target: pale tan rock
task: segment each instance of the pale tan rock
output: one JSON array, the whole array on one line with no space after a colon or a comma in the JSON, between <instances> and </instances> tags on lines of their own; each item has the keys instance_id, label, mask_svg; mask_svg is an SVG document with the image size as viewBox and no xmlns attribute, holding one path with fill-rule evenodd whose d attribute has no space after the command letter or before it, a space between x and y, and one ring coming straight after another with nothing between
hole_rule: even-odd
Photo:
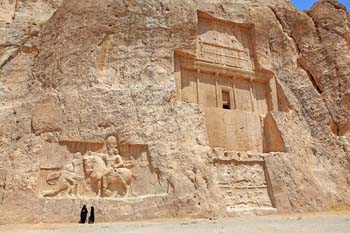
<instances>
[{"instance_id":1,"label":"pale tan rock","mask_svg":"<svg viewBox=\"0 0 350 233\"><path fill-rule=\"evenodd\" d=\"M26 222L77 222L82 204L95 205L97 221L133 220L163 217L202 217L206 218L282 212L312 211L350 204L350 147L349 16L344 7L332 0L322 0L307 12L298 12L288 0L236 0L228 1L216 0L194 1L190 0L82 1L19 1L0 1L0 197L1 223Z\"/></svg>"}]
</instances>

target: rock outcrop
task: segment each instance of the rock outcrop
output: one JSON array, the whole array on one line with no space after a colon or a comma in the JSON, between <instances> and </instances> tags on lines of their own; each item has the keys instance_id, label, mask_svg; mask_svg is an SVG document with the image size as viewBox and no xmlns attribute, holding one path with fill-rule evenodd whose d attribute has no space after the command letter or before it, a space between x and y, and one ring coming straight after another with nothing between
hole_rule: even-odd
<instances>
[{"instance_id":1,"label":"rock outcrop","mask_svg":"<svg viewBox=\"0 0 350 233\"><path fill-rule=\"evenodd\" d=\"M176 0L127 0L83 1L67 0L35 1L5 0L0 2L0 207L2 214L0 223L27 222L77 222L82 204L94 205L98 221L132 220L162 217L221 217L245 214L266 214L279 212L314 211L350 204L350 19L345 7L334 0L321 0L308 11L298 12L288 0Z\"/></svg>"}]
</instances>

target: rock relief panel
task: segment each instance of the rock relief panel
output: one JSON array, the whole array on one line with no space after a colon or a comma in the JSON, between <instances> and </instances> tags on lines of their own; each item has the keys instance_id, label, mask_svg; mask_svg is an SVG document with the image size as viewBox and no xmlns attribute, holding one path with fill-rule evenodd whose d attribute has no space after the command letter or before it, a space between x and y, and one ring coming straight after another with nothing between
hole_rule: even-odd
<instances>
[{"instance_id":1,"label":"rock relief panel","mask_svg":"<svg viewBox=\"0 0 350 233\"><path fill-rule=\"evenodd\" d=\"M198 31L199 37L198 35L197 53L198 59L217 64L225 65L243 69L252 70L254 69L254 63L252 57L252 48L250 36L250 30L244 27L240 27L237 25L218 20L214 20L208 17L203 14L199 14Z\"/></svg>"},{"instance_id":2,"label":"rock relief panel","mask_svg":"<svg viewBox=\"0 0 350 233\"><path fill-rule=\"evenodd\" d=\"M265 173L264 165L264 161L257 155L254 156L242 153L225 153L225 158L216 158L213 162L213 171L215 175L215 180L217 187L221 190L227 210L231 210L243 208L273 208L273 206L269 194L268 185Z\"/></svg>"},{"instance_id":3,"label":"rock relief panel","mask_svg":"<svg viewBox=\"0 0 350 233\"><path fill-rule=\"evenodd\" d=\"M132 144L122 145L117 145L117 139L113 136L109 136L104 143L94 142L61 141L59 144L51 145L47 145L47 149L42 150L43 154L40 168L38 196L49 198L127 198L151 196L166 195L167 187L160 182L158 170L151 166L148 145L136 145ZM53 154L46 155L51 152L58 152L58 157Z\"/></svg>"}]
</instances>

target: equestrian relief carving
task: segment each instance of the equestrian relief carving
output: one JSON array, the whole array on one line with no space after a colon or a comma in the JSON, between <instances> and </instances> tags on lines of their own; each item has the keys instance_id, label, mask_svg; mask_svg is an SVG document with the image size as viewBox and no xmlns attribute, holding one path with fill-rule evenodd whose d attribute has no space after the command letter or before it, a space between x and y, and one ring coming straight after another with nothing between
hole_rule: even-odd
<instances>
[{"instance_id":1,"label":"equestrian relief carving","mask_svg":"<svg viewBox=\"0 0 350 233\"><path fill-rule=\"evenodd\" d=\"M163 188L155 186L161 186L158 180L158 175L152 170L148 160L148 148L144 145L124 145L119 147L124 148L124 156L120 155L117 143L117 139L113 136L108 136L102 150L94 151L87 150L85 154L76 151L73 155L66 156L69 162L62 165L54 166L42 166L40 172L41 185L39 189L39 195L43 197L59 197L76 198L85 197L92 198L96 197L111 198L119 198L136 197L142 195L156 194ZM148 181L147 185L140 184ZM143 176L138 179L139 174ZM76 143L82 144L81 141Z\"/></svg>"}]
</instances>

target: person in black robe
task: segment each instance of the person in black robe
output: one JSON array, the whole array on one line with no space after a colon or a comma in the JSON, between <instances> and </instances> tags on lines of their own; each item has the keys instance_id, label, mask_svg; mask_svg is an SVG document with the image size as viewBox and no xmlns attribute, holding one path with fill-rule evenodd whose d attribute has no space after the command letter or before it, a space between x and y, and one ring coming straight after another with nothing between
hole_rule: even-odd
<instances>
[{"instance_id":1,"label":"person in black robe","mask_svg":"<svg viewBox=\"0 0 350 233\"><path fill-rule=\"evenodd\" d=\"M87 211L86 205L83 205L83 207L81 211L80 218L80 219L79 223L81 224L85 224L87 215L88 213L88 209Z\"/></svg>"},{"instance_id":2,"label":"person in black robe","mask_svg":"<svg viewBox=\"0 0 350 233\"><path fill-rule=\"evenodd\" d=\"M95 207L91 206L90 215L88 221L89 224L93 224L94 222L94 208Z\"/></svg>"}]
</instances>

